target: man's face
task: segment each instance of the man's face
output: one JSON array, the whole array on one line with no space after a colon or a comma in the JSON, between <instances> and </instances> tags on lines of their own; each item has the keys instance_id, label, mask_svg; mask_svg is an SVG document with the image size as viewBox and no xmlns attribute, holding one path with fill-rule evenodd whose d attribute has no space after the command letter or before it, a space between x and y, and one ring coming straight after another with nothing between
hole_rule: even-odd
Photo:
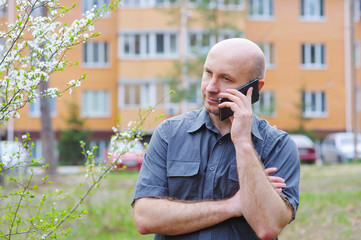
<instances>
[{"instance_id":1,"label":"man's face","mask_svg":"<svg viewBox=\"0 0 361 240\"><path fill-rule=\"evenodd\" d=\"M219 94L226 91L226 89L236 89L250 81L248 72L249 64L241 64L239 56L232 56L232 54L227 54L223 51L216 50L209 53L206 60L202 77L201 90L205 108L210 113L218 115L218 99L220 98Z\"/></svg>"}]
</instances>

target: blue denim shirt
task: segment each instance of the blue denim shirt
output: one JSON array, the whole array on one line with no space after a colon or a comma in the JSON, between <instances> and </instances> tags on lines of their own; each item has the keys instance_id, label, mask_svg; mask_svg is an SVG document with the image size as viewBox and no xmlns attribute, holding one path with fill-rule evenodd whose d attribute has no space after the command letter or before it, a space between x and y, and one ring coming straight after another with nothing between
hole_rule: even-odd
<instances>
[{"instance_id":1,"label":"blue denim shirt","mask_svg":"<svg viewBox=\"0 0 361 240\"><path fill-rule=\"evenodd\" d=\"M133 200L144 197L168 197L183 200L200 200L209 199L218 200L232 197L239 189L235 149L229 133L222 136L212 123L206 110L203 108L166 120L158 126L153 135L147 149L137 182ZM298 207L299 199L299 187L300 165L298 151L296 146L287 133L270 126L268 122L254 115L252 127L252 140L255 148L265 168L276 167L278 171L274 175L284 178L287 186L282 192L293 207L295 213ZM168 236L156 234L154 239L200 240L217 239L243 239L247 240L258 239L256 235L243 216L229 219L211 227L193 233L177 236Z\"/></svg>"}]
</instances>

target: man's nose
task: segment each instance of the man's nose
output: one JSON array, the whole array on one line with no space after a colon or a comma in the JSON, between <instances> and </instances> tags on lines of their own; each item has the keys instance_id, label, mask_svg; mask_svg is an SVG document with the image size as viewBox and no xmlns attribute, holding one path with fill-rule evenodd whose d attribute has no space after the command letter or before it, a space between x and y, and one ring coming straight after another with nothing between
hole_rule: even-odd
<instances>
[{"instance_id":1,"label":"man's nose","mask_svg":"<svg viewBox=\"0 0 361 240\"><path fill-rule=\"evenodd\" d=\"M217 79L214 77L212 77L212 78L209 82L208 86L206 87L206 91L209 92L215 93L219 93L219 87Z\"/></svg>"}]
</instances>

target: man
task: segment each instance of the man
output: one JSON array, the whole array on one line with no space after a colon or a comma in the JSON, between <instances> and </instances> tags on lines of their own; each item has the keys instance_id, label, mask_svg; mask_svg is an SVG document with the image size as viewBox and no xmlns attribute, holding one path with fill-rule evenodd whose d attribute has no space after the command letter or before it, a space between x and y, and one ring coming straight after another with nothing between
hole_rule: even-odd
<instances>
[{"instance_id":1,"label":"man","mask_svg":"<svg viewBox=\"0 0 361 240\"><path fill-rule=\"evenodd\" d=\"M259 47L249 40L237 38L222 41L213 46L208 54L204 67L201 86L204 108L169 119L158 126L151 139L136 186L133 203L135 220L138 231L143 234L156 233L155 239L228 239L275 239L286 225L293 220L298 206L299 160L297 148L286 133L275 128L253 114L251 102L252 88L244 95L235 89L256 78L259 78L259 90L264 86L265 66L265 58ZM230 107L235 114L224 121L219 120L219 108ZM276 177L268 178L267 174L276 170L270 167L277 168ZM219 97L227 98L233 102L218 103ZM285 180L285 185L280 180L281 178Z\"/></svg>"}]
</instances>

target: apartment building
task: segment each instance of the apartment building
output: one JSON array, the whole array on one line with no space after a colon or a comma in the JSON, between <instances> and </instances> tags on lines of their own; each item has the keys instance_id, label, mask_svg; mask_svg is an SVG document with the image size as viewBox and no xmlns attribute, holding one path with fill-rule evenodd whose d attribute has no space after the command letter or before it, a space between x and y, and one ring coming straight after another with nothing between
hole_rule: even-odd
<instances>
[{"instance_id":1,"label":"apartment building","mask_svg":"<svg viewBox=\"0 0 361 240\"><path fill-rule=\"evenodd\" d=\"M138 117L139 108L146 109L160 102L144 126L149 137L159 121L154 122L154 118L160 114L164 114L164 118L192 109L199 108L202 104L199 92L201 67L191 71L192 65L187 64L208 51L213 44L220 40L232 37L245 37L259 44L267 58L266 84L261 92L261 99L254 107L255 112L280 129L293 130L302 127L309 130L314 130L321 138L328 132L352 130L354 109L356 109L358 122L360 122L359 105L354 108L352 94L355 88L359 93L361 60L360 53L360 0L354 0L352 28L350 28L351 12L349 6L351 0L216 0L212 1L190 0L123 0L121 6L96 24L96 31L102 32L100 37L72 50L68 59L81 64L53 76L50 83L58 86L86 72L87 78L80 88L74 90L71 95L65 94L60 101L53 101L53 128L58 134L67 127L66 119L69 113L69 103L76 103L79 107L79 116L85 119L85 127L92 131L92 143L100 146L100 159L112 133L112 127L117 125L118 116L122 117L119 122L120 128L126 129L130 121L134 121ZM39 102L26 106L21 113L21 118L13 121L13 128L16 136L29 131L35 141L39 139L40 119ZM95 5L103 5L107 0L83 0L78 2L76 7L66 21L70 21ZM180 83L175 90L182 88L194 89L186 100L176 101L167 94L171 88L170 79ZM10 6L0 16L6 19L10 18ZM70 0L63 0L62 4L70 6L74 2ZM350 46L353 34L355 39L353 50ZM36 149L40 154L41 144L38 140ZM355 61L355 70L351 66L351 61Z\"/></svg>"}]
</instances>

